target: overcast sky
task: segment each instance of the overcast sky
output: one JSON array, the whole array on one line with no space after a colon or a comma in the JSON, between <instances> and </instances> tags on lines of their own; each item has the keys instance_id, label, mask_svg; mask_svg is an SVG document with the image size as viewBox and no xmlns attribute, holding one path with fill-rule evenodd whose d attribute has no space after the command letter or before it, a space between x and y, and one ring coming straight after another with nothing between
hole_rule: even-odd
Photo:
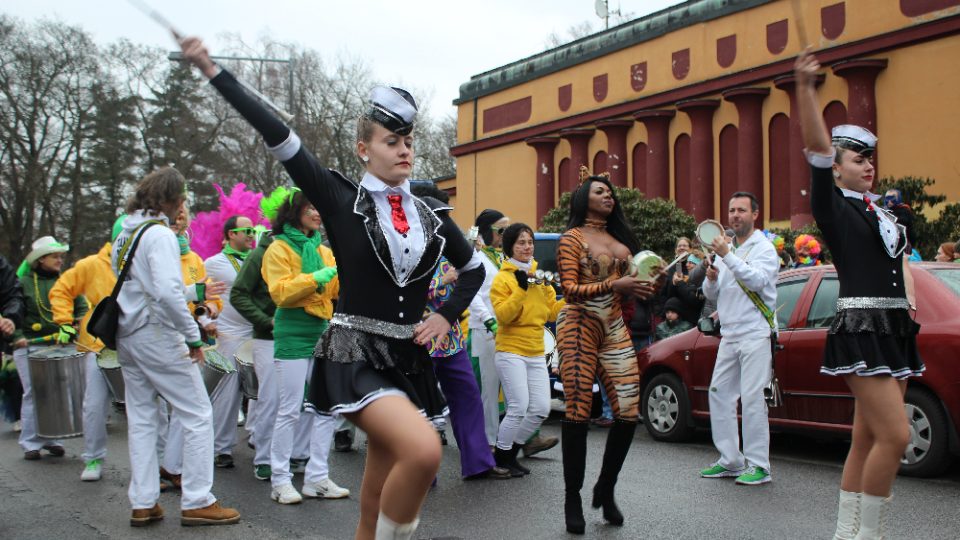
<instances>
[{"instance_id":1,"label":"overcast sky","mask_svg":"<svg viewBox=\"0 0 960 540\"><path fill-rule=\"evenodd\" d=\"M371 67L375 78L381 82L432 90L434 94L430 106L433 115L454 113L451 101L459 95L459 85L475 75L544 50L547 37L553 32L565 35L568 28L586 20L602 26L595 12L595 0L415 0L406 2L379 0L260 0L146 0L184 33L202 36L213 53L217 52L217 35L225 32L238 33L246 43L254 43L262 34L319 51L327 59L342 53L363 60ZM30 21L46 17L81 26L101 45L123 37L138 43L174 49L169 34L125 0L20 0L5 3L0 12ZM610 0L610 8L640 16L677 4L680 0Z\"/></svg>"}]
</instances>

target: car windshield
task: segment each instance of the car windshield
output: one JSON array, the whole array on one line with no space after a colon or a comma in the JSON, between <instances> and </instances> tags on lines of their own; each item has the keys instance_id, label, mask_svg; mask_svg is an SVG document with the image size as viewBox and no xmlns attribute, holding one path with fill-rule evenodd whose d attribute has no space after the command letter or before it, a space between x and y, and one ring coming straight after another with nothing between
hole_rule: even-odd
<instances>
[{"instance_id":1,"label":"car windshield","mask_svg":"<svg viewBox=\"0 0 960 540\"><path fill-rule=\"evenodd\" d=\"M936 277L942 282L950 288L955 295L960 296L960 266L957 268L943 268L931 269L930 273Z\"/></svg>"}]
</instances>

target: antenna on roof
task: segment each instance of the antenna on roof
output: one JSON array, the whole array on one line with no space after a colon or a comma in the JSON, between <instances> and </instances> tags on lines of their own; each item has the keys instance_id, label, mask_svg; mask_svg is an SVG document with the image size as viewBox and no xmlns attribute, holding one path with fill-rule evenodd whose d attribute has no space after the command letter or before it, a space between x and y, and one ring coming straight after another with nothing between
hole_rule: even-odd
<instances>
[{"instance_id":1,"label":"antenna on roof","mask_svg":"<svg viewBox=\"0 0 960 540\"><path fill-rule=\"evenodd\" d=\"M619 8L612 12L610 12L609 7L609 0L595 0L595 11L597 16L604 19L604 23L605 29L609 29L609 17L611 13L619 16L621 12Z\"/></svg>"}]
</instances>

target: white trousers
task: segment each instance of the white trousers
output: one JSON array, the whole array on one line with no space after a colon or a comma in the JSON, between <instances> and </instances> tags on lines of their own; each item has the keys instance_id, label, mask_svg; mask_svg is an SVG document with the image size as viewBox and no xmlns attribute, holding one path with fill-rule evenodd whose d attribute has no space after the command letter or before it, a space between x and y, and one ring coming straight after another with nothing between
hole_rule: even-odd
<instances>
[{"instance_id":1,"label":"white trousers","mask_svg":"<svg viewBox=\"0 0 960 540\"><path fill-rule=\"evenodd\" d=\"M478 358L480 374L481 397L484 419L484 429L488 444L492 446L496 444L498 436L498 428L500 421L499 407L500 379L495 361L495 339L493 334L484 330L471 330L471 355Z\"/></svg>"},{"instance_id":2,"label":"white trousers","mask_svg":"<svg viewBox=\"0 0 960 540\"><path fill-rule=\"evenodd\" d=\"M37 433L36 411L29 370L29 351L34 347L26 347L13 350L13 357L23 389L21 412L21 430L18 443L24 452L35 450L39 450L46 445L63 446L62 441L50 439L40 438Z\"/></svg>"},{"instance_id":3,"label":"white trousers","mask_svg":"<svg viewBox=\"0 0 960 540\"><path fill-rule=\"evenodd\" d=\"M297 451L303 452L305 448L300 444L300 449L295 448L296 432L301 431L300 441L304 439L303 435L309 432L309 461L306 466L304 482L318 482L328 477L328 457L333 438L335 421L333 417L319 415L313 412L302 410L303 406L305 386L308 382L313 362L313 358L292 360L284 359L274 360L278 400L276 417L271 444L270 461L272 474L271 482L274 487L292 483L292 476L289 463L291 457L297 457Z\"/></svg>"},{"instance_id":4,"label":"white trousers","mask_svg":"<svg viewBox=\"0 0 960 540\"><path fill-rule=\"evenodd\" d=\"M496 366L506 403L506 414L500 425L496 444L499 449L508 450L514 443L522 445L534 434L549 414L550 410L549 376L544 356L534 357L526 357L497 350L495 357Z\"/></svg>"},{"instance_id":5,"label":"white trousers","mask_svg":"<svg viewBox=\"0 0 960 540\"><path fill-rule=\"evenodd\" d=\"M224 454L231 454L237 438L237 421L242 399L239 374L235 371L222 377L214 391L210 396L213 413L214 429L215 433L214 448L215 455ZM235 353L243 343L249 339L241 337L222 334L218 334L217 341L217 350L225 357L232 361Z\"/></svg>"},{"instance_id":6,"label":"white trousers","mask_svg":"<svg viewBox=\"0 0 960 540\"><path fill-rule=\"evenodd\" d=\"M275 343L271 340L253 339L253 361L258 380L257 412L254 418L247 417L247 426L252 426L252 440L255 447L254 465L269 465L271 443L277 408L277 393L276 372L273 355Z\"/></svg>"},{"instance_id":7,"label":"white trousers","mask_svg":"<svg viewBox=\"0 0 960 540\"><path fill-rule=\"evenodd\" d=\"M86 382L83 404L83 427L84 449L81 457L86 462L96 459L105 459L107 452L107 436L106 423L110 405L112 400L110 391L105 378L97 364L97 353L89 352L85 354Z\"/></svg>"},{"instance_id":8,"label":"white trousers","mask_svg":"<svg viewBox=\"0 0 960 540\"><path fill-rule=\"evenodd\" d=\"M770 471L769 454L769 427L767 406L763 396L763 388L769 383L771 374L771 346L769 337L758 339L750 339L734 342L722 338L718 351L709 392L709 405L713 441L721 456L718 464L730 470L739 470L749 466L758 466ZM743 440L743 452L740 451L737 414L737 400L741 402Z\"/></svg>"},{"instance_id":9,"label":"white trousers","mask_svg":"<svg viewBox=\"0 0 960 540\"><path fill-rule=\"evenodd\" d=\"M213 481L213 432L211 407L198 366L192 363L182 336L158 324L148 324L129 335L118 339L118 359L124 370L126 411L128 423L128 440L132 476L128 495L133 509L151 509L159 497L158 459L156 447L158 423L157 395L162 395L172 408L174 417L181 423L184 435L181 508L185 510L203 508L217 501L211 492Z\"/></svg>"}]
</instances>

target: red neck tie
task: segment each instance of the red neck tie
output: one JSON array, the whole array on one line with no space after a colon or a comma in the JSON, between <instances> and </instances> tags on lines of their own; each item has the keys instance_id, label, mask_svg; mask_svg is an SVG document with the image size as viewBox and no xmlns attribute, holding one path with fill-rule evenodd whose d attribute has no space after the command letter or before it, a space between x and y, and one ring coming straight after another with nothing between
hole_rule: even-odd
<instances>
[{"instance_id":1,"label":"red neck tie","mask_svg":"<svg viewBox=\"0 0 960 540\"><path fill-rule=\"evenodd\" d=\"M401 204L402 196L398 194L386 195L391 208L391 219L395 230L401 234L406 234L410 228L407 218Z\"/></svg>"}]
</instances>

